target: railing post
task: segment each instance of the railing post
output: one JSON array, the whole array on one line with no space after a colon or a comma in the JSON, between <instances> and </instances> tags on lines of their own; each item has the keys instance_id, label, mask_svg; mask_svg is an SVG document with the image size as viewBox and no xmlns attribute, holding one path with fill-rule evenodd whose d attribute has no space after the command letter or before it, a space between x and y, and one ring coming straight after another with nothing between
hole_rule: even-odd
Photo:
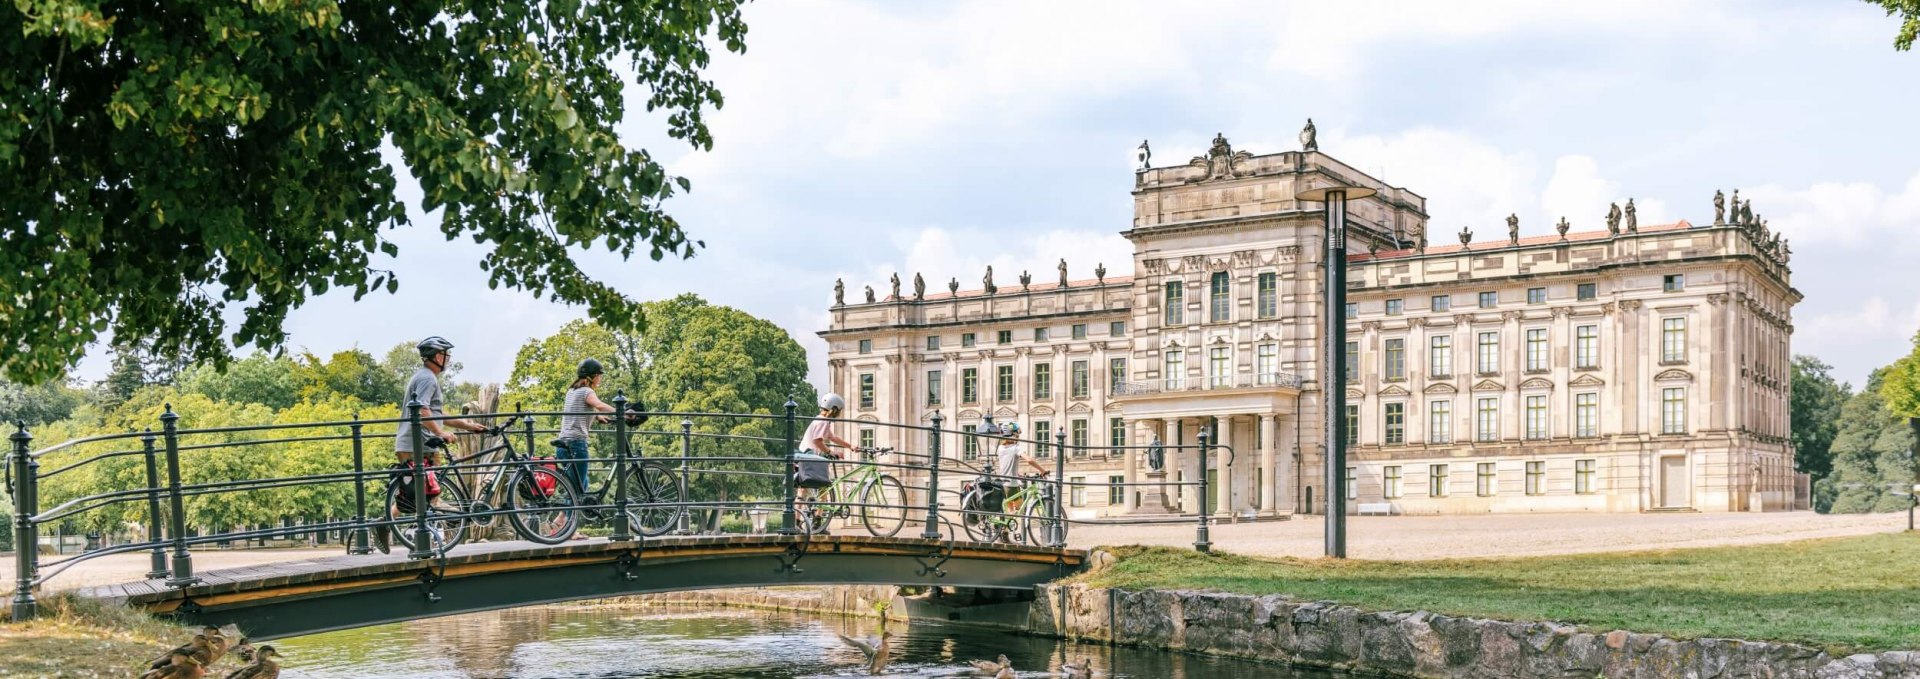
<instances>
[{"instance_id":1,"label":"railing post","mask_svg":"<svg viewBox=\"0 0 1920 679\"><path fill-rule=\"evenodd\" d=\"M791 393L784 405L784 434L786 450L786 465L781 469L784 480L784 507L780 534L791 535L796 533L795 516L795 501L797 489L795 483L793 471L796 449L796 433L795 429L797 405Z\"/></svg>"},{"instance_id":2,"label":"railing post","mask_svg":"<svg viewBox=\"0 0 1920 679\"><path fill-rule=\"evenodd\" d=\"M534 447L536 434L533 418L524 416L524 410L521 403L516 402L514 410L517 416L521 417L521 425L525 441L526 454L530 458L538 455ZM584 498L587 492L587 488L578 488L575 497L576 503ZM511 470L504 468L497 468L495 474L502 474ZM511 432L502 432L503 439L512 436ZM585 465L590 465L589 460L583 460L578 464ZM571 478L571 475L563 474L562 478Z\"/></svg>"},{"instance_id":3,"label":"railing post","mask_svg":"<svg viewBox=\"0 0 1920 679\"><path fill-rule=\"evenodd\" d=\"M171 405L167 403L161 418L168 471L168 489L170 516L169 528L173 549L171 560L171 576L164 583L170 587L183 587L201 581L193 573L192 558L186 541L186 525L178 447L177 421L180 417L171 410Z\"/></svg>"},{"instance_id":4,"label":"railing post","mask_svg":"<svg viewBox=\"0 0 1920 679\"><path fill-rule=\"evenodd\" d=\"M428 482L426 465L427 451L419 412L423 405L418 400L410 400L405 407L410 432L412 453L411 491L414 511L414 532L413 547L409 554L409 558L418 560L432 558L434 553L431 534L427 526L428 502L426 491Z\"/></svg>"},{"instance_id":5,"label":"railing post","mask_svg":"<svg viewBox=\"0 0 1920 679\"><path fill-rule=\"evenodd\" d=\"M1064 507L1068 497L1064 473L1065 460L1067 455L1066 442L1067 432L1063 428L1055 432L1055 482L1056 491L1053 509L1055 522L1048 537L1051 546L1064 547Z\"/></svg>"},{"instance_id":6,"label":"railing post","mask_svg":"<svg viewBox=\"0 0 1920 679\"><path fill-rule=\"evenodd\" d=\"M346 540L348 554L363 555L371 553L367 523L366 481L363 442L363 425L360 421L359 412L354 412L351 427L355 501L355 519Z\"/></svg>"},{"instance_id":7,"label":"railing post","mask_svg":"<svg viewBox=\"0 0 1920 679\"><path fill-rule=\"evenodd\" d=\"M1197 434L1198 450L1198 520L1194 545L1197 551L1204 553L1210 552L1211 544L1209 534L1209 510L1208 506L1209 488L1207 473L1208 458L1211 446L1210 437L1211 431L1209 427L1202 427Z\"/></svg>"},{"instance_id":8,"label":"railing post","mask_svg":"<svg viewBox=\"0 0 1920 679\"><path fill-rule=\"evenodd\" d=\"M680 502L685 502L688 498L687 488L692 439L691 434L692 423L690 418L684 418L681 422L681 450L677 483L678 498ZM681 511L679 515L679 526L676 532L681 535L693 534L690 524L689 512Z\"/></svg>"},{"instance_id":9,"label":"railing post","mask_svg":"<svg viewBox=\"0 0 1920 679\"><path fill-rule=\"evenodd\" d=\"M152 545L150 552L150 568L146 579L163 579L170 576L163 537L164 533L162 526L163 521L159 503L159 494L158 465L156 447L157 438L149 428L143 430L142 440L147 486L148 523L148 540Z\"/></svg>"},{"instance_id":10,"label":"railing post","mask_svg":"<svg viewBox=\"0 0 1920 679\"><path fill-rule=\"evenodd\" d=\"M11 489L15 506L14 527L14 543L16 558L16 588L11 607L11 619L16 623L34 618L37 614L37 602L33 593L33 583L37 573L38 534L32 516L37 513L37 464L30 452L31 435L23 422L15 421L16 431L8 437L12 443L11 457L14 485Z\"/></svg>"},{"instance_id":11,"label":"railing post","mask_svg":"<svg viewBox=\"0 0 1920 679\"><path fill-rule=\"evenodd\" d=\"M628 450L629 445L626 413L628 400L624 395L624 391L618 391L612 403L615 409L615 464L614 469L615 493L615 513L610 541L619 542L629 541L633 539L626 477Z\"/></svg>"},{"instance_id":12,"label":"railing post","mask_svg":"<svg viewBox=\"0 0 1920 679\"><path fill-rule=\"evenodd\" d=\"M937 540L942 537L939 528L939 475L941 460L942 427L944 419L940 411L935 411L931 418L932 429L930 459L927 478L926 503L927 516L922 535L924 539Z\"/></svg>"}]
</instances>

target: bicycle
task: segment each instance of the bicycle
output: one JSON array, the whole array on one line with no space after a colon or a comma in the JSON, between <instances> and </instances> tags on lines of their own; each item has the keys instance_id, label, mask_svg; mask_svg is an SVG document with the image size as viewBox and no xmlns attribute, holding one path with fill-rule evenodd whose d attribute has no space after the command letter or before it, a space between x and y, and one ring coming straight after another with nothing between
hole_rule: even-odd
<instances>
[{"instance_id":1,"label":"bicycle","mask_svg":"<svg viewBox=\"0 0 1920 679\"><path fill-rule=\"evenodd\" d=\"M657 537L675 528L688 509L682 505L680 482L676 472L663 461L630 456L626 491L630 529L644 537ZM581 493L584 505L592 506L612 503L604 500L615 491L615 474L607 474L596 489ZM613 508L589 508L582 510L586 519L597 524L605 523ZM566 446L560 439L549 441L557 453Z\"/></svg>"},{"instance_id":2,"label":"bicycle","mask_svg":"<svg viewBox=\"0 0 1920 679\"><path fill-rule=\"evenodd\" d=\"M447 466L430 466L429 473L440 488L439 496L424 510L427 514L426 527L435 551L442 553L464 542L475 525L492 523L494 503L509 511L509 523L521 538L544 544L556 544L570 538L580 526L573 510L577 492L553 462L533 460L513 448L511 435L503 435L520 417L515 416L499 427L490 428L485 435L501 438L501 444L449 462ZM476 491L470 493L458 465L503 450L499 468L477 484ZM404 511L404 506L412 504L411 487L391 481L385 494L388 518L412 517L413 512ZM411 519L392 526L393 540L410 550L414 549L415 523ZM428 435L424 440L428 449L451 450L452 442ZM393 480L411 473L412 465L396 465Z\"/></svg>"},{"instance_id":3,"label":"bicycle","mask_svg":"<svg viewBox=\"0 0 1920 679\"><path fill-rule=\"evenodd\" d=\"M1037 482L1047 474L1028 474L1020 477L1030 482L1005 488L1000 510L992 511L985 507L986 489L981 486L994 480L985 475L963 484L962 525L971 540L985 543L1002 542L1040 545L1065 543L1066 523L1058 517L1058 500L1053 484ZM1009 507L1017 507L1018 517L1010 516Z\"/></svg>"},{"instance_id":4,"label":"bicycle","mask_svg":"<svg viewBox=\"0 0 1920 679\"><path fill-rule=\"evenodd\" d=\"M803 509L796 506L795 521L803 534L827 534L832 519L849 517L856 508L863 524L869 533L877 537L891 537L898 533L906 521L905 486L894 476L881 472L873 464L861 463L820 490L813 499L800 502L807 506ZM874 457L892 454L893 448L857 448L864 460L871 461ZM845 502L846 497L857 498L857 507Z\"/></svg>"}]
</instances>

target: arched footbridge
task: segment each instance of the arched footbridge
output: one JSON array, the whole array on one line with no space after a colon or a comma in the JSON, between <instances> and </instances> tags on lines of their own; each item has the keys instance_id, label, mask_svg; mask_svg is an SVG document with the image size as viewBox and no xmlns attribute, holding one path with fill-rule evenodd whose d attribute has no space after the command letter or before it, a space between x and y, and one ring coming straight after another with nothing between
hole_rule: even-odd
<instances>
[{"instance_id":1,"label":"arched footbridge","mask_svg":"<svg viewBox=\"0 0 1920 679\"><path fill-rule=\"evenodd\" d=\"M538 604L672 591L757 586L865 584L944 586L1023 590L1079 570L1084 551L1015 545L861 536L738 535L667 537L627 542L580 541L550 546L520 541L461 546L442 558L415 561L402 554L338 556L204 572L198 585L171 588L158 579L80 590L80 596L123 603L196 624L234 624L254 638L269 639L385 623Z\"/></svg>"}]
</instances>

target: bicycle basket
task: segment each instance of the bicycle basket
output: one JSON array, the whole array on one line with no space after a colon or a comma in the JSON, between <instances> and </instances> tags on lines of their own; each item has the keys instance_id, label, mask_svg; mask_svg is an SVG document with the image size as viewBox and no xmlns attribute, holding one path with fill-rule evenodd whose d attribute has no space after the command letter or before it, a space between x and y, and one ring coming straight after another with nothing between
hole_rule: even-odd
<instances>
[{"instance_id":1,"label":"bicycle basket","mask_svg":"<svg viewBox=\"0 0 1920 679\"><path fill-rule=\"evenodd\" d=\"M831 460L809 452L795 453L794 475L796 487L811 489L825 488L832 485L833 480L831 474Z\"/></svg>"}]
</instances>

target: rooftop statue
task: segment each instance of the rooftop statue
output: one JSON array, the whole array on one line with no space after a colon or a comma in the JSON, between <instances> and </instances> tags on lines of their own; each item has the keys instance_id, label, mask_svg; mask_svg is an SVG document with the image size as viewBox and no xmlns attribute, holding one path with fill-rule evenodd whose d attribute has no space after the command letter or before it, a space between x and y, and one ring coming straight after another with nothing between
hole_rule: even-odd
<instances>
[{"instance_id":1,"label":"rooftop statue","mask_svg":"<svg viewBox=\"0 0 1920 679\"><path fill-rule=\"evenodd\" d=\"M1725 196L1720 190L1716 190L1713 200L1714 212L1714 224L1717 225L1725 224Z\"/></svg>"},{"instance_id":2,"label":"rooftop statue","mask_svg":"<svg viewBox=\"0 0 1920 679\"><path fill-rule=\"evenodd\" d=\"M1472 233L1469 227L1463 227L1459 234L1459 238L1464 249L1469 247L1472 237Z\"/></svg>"},{"instance_id":3,"label":"rooftop statue","mask_svg":"<svg viewBox=\"0 0 1920 679\"><path fill-rule=\"evenodd\" d=\"M1622 217L1622 212L1617 202L1611 203L1605 219L1610 234L1618 234L1620 230L1619 228Z\"/></svg>"},{"instance_id":4,"label":"rooftop statue","mask_svg":"<svg viewBox=\"0 0 1920 679\"><path fill-rule=\"evenodd\" d=\"M875 293L871 285L867 285L865 288L865 301L870 304L875 302Z\"/></svg>"},{"instance_id":5,"label":"rooftop statue","mask_svg":"<svg viewBox=\"0 0 1920 679\"><path fill-rule=\"evenodd\" d=\"M1637 233L1637 208L1636 210L1634 199L1630 197L1625 208L1626 231L1629 233Z\"/></svg>"},{"instance_id":6,"label":"rooftop statue","mask_svg":"<svg viewBox=\"0 0 1920 679\"><path fill-rule=\"evenodd\" d=\"M1510 213L1507 222L1510 245L1518 245L1519 239L1519 221L1516 214Z\"/></svg>"},{"instance_id":7,"label":"rooftop statue","mask_svg":"<svg viewBox=\"0 0 1920 679\"><path fill-rule=\"evenodd\" d=\"M1059 287L1066 288L1069 286L1068 275L1068 265L1063 257L1059 262L1057 268L1059 276Z\"/></svg>"},{"instance_id":8,"label":"rooftop statue","mask_svg":"<svg viewBox=\"0 0 1920 679\"><path fill-rule=\"evenodd\" d=\"M1564 240L1571 227L1569 222L1565 216L1563 216L1555 227L1561 239Z\"/></svg>"},{"instance_id":9,"label":"rooftop statue","mask_svg":"<svg viewBox=\"0 0 1920 679\"><path fill-rule=\"evenodd\" d=\"M1317 131L1310 117L1299 135L1299 140L1303 150L1308 152L1317 151Z\"/></svg>"},{"instance_id":10,"label":"rooftop statue","mask_svg":"<svg viewBox=\"0 0 1920 679\"><path fill-rule=\"evenodd\" d=\"M924 279L920 273L916 273L914 277L914 299L917 300L923 299L924 295L925 285Z\"/></svg>"},{"instance_id":11,"label":"rooftop statue","mask_svg":"<svg viewBox=\"0 0 1920 679\"><path fill-rule=\"evenodd\" d=\"M950 294L957 295L957 290L959 286L956 277L950 279L949 286Z\"/></svg>"},{"instance_id":12,"label":"rooftop statue","mask_svg":"<svg viewBox=\"0 0 1920 679\"><path fill-rule=\"evenodd\" d=\"M1023 270L1018 279L1021 285L1022 291L1026 291L1028 289L1031 282L1031 276L1029 272Z\"/></svg>"},{"instance_id":13,"label":"rooftop statue","mask_svg":"<svg viewBox=\"0 0 1920 679\"><path fill-rule=\"evenodd\" d=\"M840 306L844 305L844 284L843 279L836 278L834 289L834 302L835 306Z\"/></svg>"},{"instance_id":14,"label":"rooftop statue","mask_svg":"<svg viewBox=\"0 0 1920 679\"><path fill-rule=\"evenodd\" d=\"M998 291L993 281L993 270L991 265L987 265L983 279L983 283L985 294L992 295Z\"/></svg>"},{"instance_id":15,"label":"rooftop statue","mask_svg":"<svg viewBox=\"0 0 1920 679\"><path fill-rule=\"evenodd\" d=\"M1136 155L1137 163L1137 171L1143 171L1151 169L1151 151L1148 141L1143 139L1142 143L1138 146Z\"/></svg>"},{"instance_id":16,"label":"rooftop statue","mask_svg":"<svg viewBox=\"0 0 1920 679\"><path fill-rule=\"evenodd\" d=\"M1095 271L1097 282L1103 284L1106 271L1104 267L1104 263L1099 263Z\"/></svg>"},{"instance_id":17,"label":"rooftop statue","mask_svg":"<svg viewBox=\"0 0 1920 679\"><path fill-rule=\"evenodd\" d=\"M896 271L890 276L891 288L891 298L895 301L901 300L901 281Z\"/></svg>"}]
</instances>

